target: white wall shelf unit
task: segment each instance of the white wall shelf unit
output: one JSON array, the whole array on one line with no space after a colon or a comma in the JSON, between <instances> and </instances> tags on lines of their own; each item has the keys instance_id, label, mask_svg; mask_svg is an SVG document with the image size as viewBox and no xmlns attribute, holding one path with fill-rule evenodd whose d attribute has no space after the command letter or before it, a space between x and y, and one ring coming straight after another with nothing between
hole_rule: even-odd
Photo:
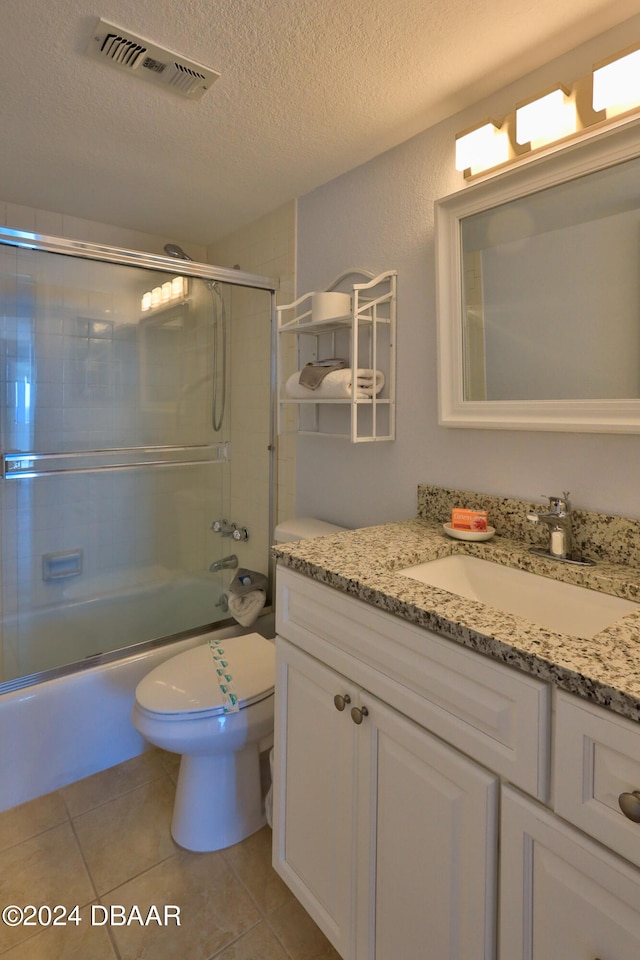
<instances>
[{"instance_id":1,"label":"white wall shelf unit","mask_svg":"<svg viewBox=\"0 0 640 960\"><path fill-rule=\"evenodd\" d=\"M352 442L388 441L395 439L395 348L397 271L388 271L374 277L359 270L344 275L330 289L330 293L341 281L369 275L367 282L352 283L350 290L350 311L339 316L317 318L313 303L317 293L306 293L292 303L277 307L278 434L292 433L346 438ZM346 361L347 367L339 372L338 383L323 382L317 391L309 389L308 396L292 395L286 386L293 378L296 383L300 372L307 362L338 357ZM295 337L296 372L287 371L286 340ZM290 423L285 411L292 407L296 410L295 426ZM373 383L376 374L381 374L384 382L378 393ZM372 384L364 382L371 376Z\"/></svg>"}]
</instances>

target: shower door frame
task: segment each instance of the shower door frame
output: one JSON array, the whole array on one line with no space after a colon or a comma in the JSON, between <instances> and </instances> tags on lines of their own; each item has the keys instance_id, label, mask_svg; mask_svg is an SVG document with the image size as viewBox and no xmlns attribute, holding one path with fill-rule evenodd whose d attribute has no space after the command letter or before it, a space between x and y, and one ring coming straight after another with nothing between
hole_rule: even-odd
<instances>
[{"instance_id":1,"label":"shower door frame","mask_svg":"<svg viewBox=\"0 0 640 960\"><path fill-rule=\"evenodd\" d=\"M276 295L279 285L277 280L237 269L218 266L130 249L19 230L0 226L0 245L9 246L153 270L163 274L175 274L178 267L181 275L246 288L263 290L270 294L270 365L269 374L270 390L269 413L269 507L268 526L270 542L273 542L276 515L277 475L275 411L276 383L275 343L276 339ZM0 683L0 692L7 692L114 661L199 634L210 625L204 625L172 635L140 642L117 650L93 655L78 661ZM125 463L97 465L87 468L70 466L59 470L54 468L40 472L32 467L24 471L14 470L13 478L42 476L64 472L74 473L89 470L119 470L155 463L141 456L140 461L129 460ZM10 455L3 452L0 457L0 482L11 482L6 467L8 460L73 459L74 454L44 456ZM269 586L265 611L269 612L273 591L273 560L267 557ZM228 460L231 440L215 445L218 450L213 460ZM82 457L94 455L100 458L116 450L82 451ZM150 452L149 446L123 448L128 454ZM166 447L161 450L170 457L187 448ZM178 464L204 461L169 459L155 462ZM216 629L234 623L231 619L215 623Z\"/></svg>"}]
</instances>

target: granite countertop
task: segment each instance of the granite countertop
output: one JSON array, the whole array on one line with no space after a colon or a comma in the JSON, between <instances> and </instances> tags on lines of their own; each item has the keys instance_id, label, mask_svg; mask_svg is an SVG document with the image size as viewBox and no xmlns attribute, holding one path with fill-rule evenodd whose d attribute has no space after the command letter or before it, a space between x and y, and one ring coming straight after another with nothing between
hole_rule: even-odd
<instances>
[{"instance_id":1,"label":"granite countertop","mask_svg":"<svg viewBox=\"0 0 640 960\"><path fill-rule=\"evenodd\" d=\"M445 536L441 523L418 519L375 526L273 547L274 557L283 565L388 612L554 684L561 688L640 723L640 607L589 640L552 632L526 620L394 573L403 568L457 553L464 553L640 602L640 568L600 560L594 567L577 567L531 554L528 544L499 535L486 542L462 542Z\"/></svg>"}]
</instances>

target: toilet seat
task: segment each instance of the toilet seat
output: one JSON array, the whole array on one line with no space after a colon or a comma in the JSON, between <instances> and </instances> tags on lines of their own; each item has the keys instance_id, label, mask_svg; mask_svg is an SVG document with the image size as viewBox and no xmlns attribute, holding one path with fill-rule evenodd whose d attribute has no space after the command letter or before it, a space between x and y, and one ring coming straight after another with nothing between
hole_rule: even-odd
<instances>
[{"instance_id":1,"label":"toilet seat","mask_svg":"<svg viewBox=\"0 0 640 960\"><path fill-rule=\"evenodd\" d=\"M212 651L207 642L165 661L143 678L136 690L136 702L139 709L148 716L166 720L203 719L223 714L226 700L220 688ZM241 710L273 695L275 671L275 645L257 633L225 639L215 646L222 647Z\"/></svg>"}]
</instances>

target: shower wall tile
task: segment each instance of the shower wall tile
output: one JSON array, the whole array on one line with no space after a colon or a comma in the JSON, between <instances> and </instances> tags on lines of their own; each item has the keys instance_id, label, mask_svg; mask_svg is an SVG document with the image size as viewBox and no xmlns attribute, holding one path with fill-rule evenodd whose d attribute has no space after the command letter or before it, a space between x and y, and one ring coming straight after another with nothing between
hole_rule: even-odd
<instances>
[{"instance_id":1,"label":"shower wall tile","mask_svg":"<svg viewBox=\"0 0 640 960\"><path fill-rule=\"evenodd\" d=\"M35 209L27 206L10 203L6 203L5 216L5 224L8 228L34 232L36 229L36 213Z\"/></svg>"},{"instance_id":2,"label":"shower wall tile","mask_svg":"<svg viewBox=\"0 0 640 960\"><path fill-rule=\"evenodd\" d=\"M0 223L13 229L30 230L40 233L105 244L154 253L161 254L167 238L148 233L121 228L111 225L75 217L64 213L48 211L23 205L17 205L0 199ZM182 244L187 248L194 259L206 262L206 246L190 243L188 238L174 237L169 239Z\"/></svg>"},{"instance_id":3,"label":"shower wall tile","mask_svg":"<svg viewBox=\"0 0 640 960\"><path fill-rule=\"evenodd\" d=\"M59 236L63 235L63 218L62 214L39 210L35 210L35 229L37 233L52 236Z\"/></svg>"}]
</instances>

